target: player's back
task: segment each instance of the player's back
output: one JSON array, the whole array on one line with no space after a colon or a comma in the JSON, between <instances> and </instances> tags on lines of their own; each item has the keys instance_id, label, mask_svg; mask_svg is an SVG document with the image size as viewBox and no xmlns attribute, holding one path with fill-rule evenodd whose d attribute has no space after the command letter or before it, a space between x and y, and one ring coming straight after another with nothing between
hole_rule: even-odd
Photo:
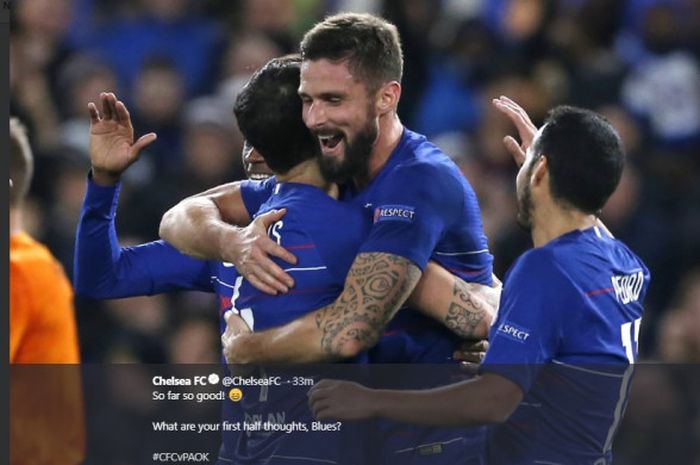
<instances>
[{"instance_id":1,"label":"player's back","mask_svg":"<svg viewBox=\"0 0 700 465\"><path fill-rule=\"evenodd\" d=\"M501 311L492 331L492 348L499 348L497 354L487 354L487 371L499 372L519 384L526 393L522 402L506 423L494 427L489 442L490 464L554 463L607 465L612 461L612 442L625 408L636 354L643 300L650 279L646 265L622 243L608 236L596 226L587 230L568 233L544 246L527 252L510 270L505 285ZM518 299L529 299L532 303L531 313L538 315L530 319L509 315L512 302ZM525 279L543 280L542 287ZM509 360L512 365L492 366ZM535 277L519 279L525 273ZM546 297L539 291L547 286ZM506 339L510 345L501 344Z\"/></svg>"},{"instance_id":2,"label":"player's back","mask_svg":"<svg viewBox=\"0 0 700 465\"><path fill-rule=\"evenodd\" d=\"M361 211L353 205L338 202L319 189L310 185L291 183L278 183L272 195L260 208L258 215L273 210L285 208L287 212L284 217L269 228L268 236L297 256L297 263L293 266L276 259L279 265L295 279L295 286L285 295L270 296L261 292L239 277L234 284L231 303L255 332L285 324L317 309L332 303L342 291L346 276L361 242L366 236L366 224L361 218ZM269 423L268 430L245 432L238 437L224 435L225 454L236 459L236 463L297 464L331 461L335 463L364 463L360 441L351 425L341 431L298 431L290 433L269 430L280 425L298 422L310 425L312 421L307 401L308 380L317 378L312 367L288 369L274 368L255 372L253 377L270 379L279 384L246 388L246 394L236 411L232 405L226 405L225 416L240 421ZM362 362L366 358L363 354L350 362Z\"/></svg>"}]
</instances>

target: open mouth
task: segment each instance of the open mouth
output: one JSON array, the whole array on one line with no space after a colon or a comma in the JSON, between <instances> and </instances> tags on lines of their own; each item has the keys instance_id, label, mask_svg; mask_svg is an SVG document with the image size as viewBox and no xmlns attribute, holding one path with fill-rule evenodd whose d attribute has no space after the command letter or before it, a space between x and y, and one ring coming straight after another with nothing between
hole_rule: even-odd
<instances>
[{"instance_id":1,"label":"open mouth","mask_svg":"<svg viewBox=\"0 0 700 465\"><path fill-rule=\"evenodd\" d=\"M272 176L271 171L267 168L265 164L260 162L255 162L251 163L246 163L245 168L246 173L249 179L257 181L264 180Z\"/></svg>"},{"instance_id":2,"label":"open mouth","mask_svg":"<svg viewBox=\"0 0 700 465\"><path fill-rule=\"evenodd\" d=\"M258 181L260 180L264 180L270 177L270 175L269 174L259 173L250 173L249 175L249 179Z\"/></svg>"},{"instance_id":3,"label":"open mouth","mask_svg":"<svg viewBox=\"0 0 700 465\"><path fill-rule=\"evenodd\" d=\"M343 134L340 132L333 132L335 133L319 134L318 137L319 141L324 152L332 150L337 147L339 143L343 140Z\"/></svg>"}]
</instances>

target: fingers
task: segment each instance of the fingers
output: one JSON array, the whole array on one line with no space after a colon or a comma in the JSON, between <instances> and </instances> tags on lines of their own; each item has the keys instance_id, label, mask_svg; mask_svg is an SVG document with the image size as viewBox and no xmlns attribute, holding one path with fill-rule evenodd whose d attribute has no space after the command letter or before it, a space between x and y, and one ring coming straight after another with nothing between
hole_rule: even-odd
<instances>
[{"instance_id":1,"label":"fingers","mask_svg":"<svg viewBox=\"0 0 700 465\"><path fill-rule=\"evenodd\" d=\"M261 215L257 219L264 225L266 229L272 224L282 219L286 213L288 211L284 208L279 210L272 210Z\"/></svg>"},{"instance_id":2,"label":"fingers","mask_svg":"<svg viewBox=\"0 0 700 465\"><path fill-rule=\"evenodd\" d=\"M270 255L277 257L293 265L297 263L297 257L288 251L288 250L272 241L266 245L265 251ZM290 287L294 284L290 277L289 279L291 283Z\"/></svg>"},{"instance_id":3,"label":"fingers","mask_svg":"<svg viewBox=\"0 0 700 465\"><path fill-rule=\"evenodd\" d=\"M90 117L90 120L91 124L96 124L100 121L100 117L99 112L96 105L92 102L88 102L88 109Z\"/></svg>"},{"instance_id":4,"label":"fingers","mask_svg":"<svg viewBox=\"0 0 700 465\"><path fill-rule=\"evenodd\" d=\"M332 382L328 380L322 380L313 386L308 392L309 406L314 418L319 419L323 419L322 415L329 410L330 404L328 400L329 388L332 387Z\"/></svg>"},{"instance_id":5,"label":"fingers","mask_svg":"<svg viewBox=\"0 0 700 465\"><path fill-rule=\"evenodd\" d=\"M488 349L489 345L487 340L480 340L476 341L467 341L462 344L457 351L453 352L453 358L456 360L478 364L483 360Z\"/></svg>"},{"instance_id":6,"label":"fingers","mask_svg":"<svg viewBox=\"0 0 700 465\"><path fill-rule=\"evenodd\" d=\"M130 115L128 110L125 105L122 101L116 100L116 97L113 93L109 95L115 100L114 105L114 109L116 117L118 121L126 123L130 123Z\"/></svg>"},{"instance_id":7,"label":"fingers","mask_svg":"<svg viewBox=\"0 0 700 465\"><path fill-rule=\"evenodd\" d=\"M273 243L267 238L263 238L260 242L258 250L252 254L252 259L243 272L244 276L255 286L252 280L248 279L253 277L260 281L264 286L273 289L272 295L276 295L277 292L286 293L290 288L294 286L294 280L284 270L268 257L271 252L267 242ZM265 290L256 286L265 292Z\"/></svg>"},{"instance_id":8,"label":"fingers","mask_svg":"<svg viewBox=\"0 0 700 465\"><path fill-rule=\"evenodd\" d=\"M463 361L460 364L460 370L465 373L471 375L477 375L479 372L480 365L479 363L475 363Z\"/></svg>"},{"instance_id":9,"label":"fingers","mask_svg":"<svg viewBox=\"0 0 700 465\"><path fill-rule=\"evenodd\" d=\"M115 118L115 111L113 111L113 106L111 101L110 94L104 92L100 94L101 105L102 107L102 116L104 120L110 120Z\"/></svg>"},{"instance_id":10,"label":"fingers","mask_svg":"<svg viewBox=\"0 0 700 465\"><path fill-rule=\"evenodd\" d=\"M267 294L272 295L278 295L278 290L274 287L265 283L266 282L259 278L255 275L251 274L252 275L246 275L245 277L250 283L252 285L257 289Z\"/></svg>"},{"instance_id":11,"label":"fingers","mask_svg":"<svg viewBox=\"0 0 700 465\"><path fill-rule=\"evenodd\" d=\"M518 104L511 99L505 96L502 96L498 99L494 99L497 108L510 117L517 126L521 126L528 129L528 131L532 130L537 131L536 127L532 122L526 111Z\"/></svg>"},{"instance_id":12,"label":"fingers","mask_svg":"<svg viewBox=\"0 0 700 465\"><path fill-rule=\"evenodd\" d=\"M526 157L526 153L522 149L516 140L511 136L505 136L503 140L505 146L508 151L512 156L515 162L518 167L523 165L525 161Z\"/></svg>"},{"instance_id":13,"label":"fingers","mask_svg":"<svg viewBox=\"0 0 700 465\"><path fill-rule=\"evenodd\" d=\"M155 133L151 132L140 137L131 147L132 155L138 155L141 150L153 142L157 139L157 135Z\"/></svg>"}]
</instances>

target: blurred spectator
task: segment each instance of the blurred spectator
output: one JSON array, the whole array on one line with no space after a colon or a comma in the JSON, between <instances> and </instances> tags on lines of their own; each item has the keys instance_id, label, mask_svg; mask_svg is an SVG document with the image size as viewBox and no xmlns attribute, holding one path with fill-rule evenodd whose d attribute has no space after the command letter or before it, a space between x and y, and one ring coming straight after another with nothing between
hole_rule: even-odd
<instances>
[{"instance_id":1,"label":"blurred spectator","mask_svg":"<svg viewBox=\"0 0 700 465\"><path fill-rule=\"evenodd\" d=\"M181 119L180 112L185 103L184 79L171 59L155 56L146 59L136 79L133 94L134 103L132 117L135 129L142 133L155 132L159 137L149 148L149 158L160 173L177 173L182 169L181 126Z\"/></svg>"},{"instance_id":2,"label":"blurred spectator","mask_svg":"<svg viewBox=\"0 0 700 465\"><path fill-rule=\"evenodd\" d=\"M60 142L62 146L70 148L83 154L86 161L88 157L88 145L89 139L85 136L89 131L89 122L86 116L88 102L98 102L100 92L119 92L116 76L108 65L96 57L86 54L76 54L66 61L61 67L58 78L59 87L62 91L59 110L64 121L60 129Z\"/></svg>"},{"instance_id":3,"label":"blurred spectator","mask_svg":"<svg viewBox=\"0 0 700 465\"><path fill-rule=\"evenodd\" d=\"M58 135L59 114L57 108L59 90L51 86L56 83L58 70L62 62L70 54L64 42L71 18L72 0L24 0L17 3L15 20L12 24L12 35L10 49L10 68L11 112L27 120L32 140L39 151L52 147L57 141Z\"/></svg>"},{"instance_id":4,"label":"blurred spectator","mask_svg":"<svg viewBox=\"0 0 700 465\"><path fill-rule=\"evenodd\" d=\"M264 34L257 32L246 32L231 35L225 52L222 59L222 73L221 80L218 86L217 92L229 106L232 113L233 104L240 90L247 82L254 72L271 59L283 54L283 50Z\"/></svg>"},{"instance_id":5,"label":"blurred spectator","mask_svg":"<svg viewBox=\"0 0 700 465\"><path fill-rule=\"evenodd\" d=\"M648 128L653 144L664 147L674 146L683 148L700 147L700 66L692 55L682 50L680 19L676 10L669 6L662 4L649 9L647 14L643 32L644 45L650 53L636 65L625 81L621 96L624 103Z\"/></svg>"},{"instance_id":6,"label":"blurred spectator","mask_svg":"<svg viewBox=\"0 0 700 465\"><path fill-rule=\"evenodd\" d=\"M211 90L212 83L210 77L214 74L221 41L220 27L215 22L197 13L198 2L191 0L140 0L139 4L141 8L136 17L117 17L95 31L92 44L119 74L120 87L128 92L147 61L154 56L161 56L171 60L183 79L183 90L188 97Z\"/></svg>"},{"instance_id":7,"label":"blurred spectator","mask_svg":"<svg viewBox=\"0 0 700 465\"><path fill-rule=\"evenodd\" d=\"M659 354L664 361L674 363L696 364L700 362L700 269L695 269L685 276L675 297L670 301L673 302L660 327L660 339L663 343L659 345Z\"/></svg>"},{"instance_id":8,"label":"blurred spectator","mask_svg":"<svg viewBox=\"0 0 700 465\"><path fill-rule=\"evenodd\" d=\"M243 169L240 156L243 140L237 128L233 114L229 105L216 98L210 97L204 97L193 101L189 104L184 113L184 133L183 148L185 155L185 171L186 185L180 193L190 195L205 190L212 186L218 185L233 179L240 179L244 177Z\"/></svg>"}]
</instances>

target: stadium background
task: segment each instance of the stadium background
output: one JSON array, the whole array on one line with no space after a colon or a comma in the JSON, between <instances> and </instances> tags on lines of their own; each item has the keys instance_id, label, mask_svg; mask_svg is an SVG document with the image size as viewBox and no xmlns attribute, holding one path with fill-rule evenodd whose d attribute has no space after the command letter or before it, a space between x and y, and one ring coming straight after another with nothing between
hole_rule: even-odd
<instances>
[{"instance_id":1,"label":"stadium background","mask_svg":"<svg viewBox=\"0 0 700 465\"><path fill-rule=\"evenodd\" d=\"M551 106L567 103L594 109L606 115L622 134L629 156L622 183L602 214L608 227L643 258L653 273L640 345L643 360L695 364L700 358L700 0L236 0L19 0L13 5L10 52L11 113L21 117L29 127L36 159L36 172L28 208L29 231L47 244L71 276L74 235L89 167L87 101L96 101L99 91L113 90L130 108L137 134L156 131L159 138L124 176L117 224L123 246L156 239L160 214L183 197L244 175L240 159L241 139L230 110L237 91L256 68L274 56L294 51L303 32L326 14L338 11L368 11L383 14L400 28L406 61L400 115L405 125L428 136L454 157L478 193L498 276L502 276L514 259L530 245L529 237L515 225L514 167L500 139L515 130L487 104L492 97L505 94L522 104L538 124ZM190 293L106 302L76 300L83 361L88 362L218 362L219 339L212 296ZM651 376L637 381L649 395L674 380ZM700 438L700 422L695 420L695 431L685 432ZM660 409L686 408L662 401Z\"/></svg>"}]
</instances>

